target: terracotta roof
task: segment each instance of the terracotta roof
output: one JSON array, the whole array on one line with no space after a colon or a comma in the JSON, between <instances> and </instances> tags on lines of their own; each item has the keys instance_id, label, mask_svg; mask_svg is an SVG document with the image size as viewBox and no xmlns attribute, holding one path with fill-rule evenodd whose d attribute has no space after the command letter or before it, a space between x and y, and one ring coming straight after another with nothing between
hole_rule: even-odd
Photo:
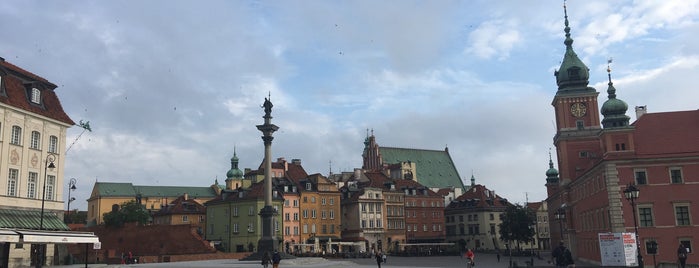
<instances>
[{"instance_id":1,"label":"terracotta roof","mask_svg":"<svg viewBox=\"0 0 699 268\"><path fill-rule=\"evenodd\" d=\"M692 110L690 111L685 111L654 113L647 113L640 117L633 125L635 126L634 139L637 157L653 157L659 155L681 155L690 153L695 155L699 150L699 110Z\"/></svg>"},{"instance_id":2,"label":"terracotta roof","mask_svg":"<svg viewBox=\"0 0 699 268\"><path fill-rule=\"evenodd\" d=\"M183 214L206 214L206 209L203 205L192 199L185 200L183 195L176 199L168 204L168 205L163 207L154 214L156 215L160 215Z\"/></svg>"},{"instance_id":3,"label":"terracotta roof","mask_svg":"<svg viewBox=\"0 0 699 268\"><path fill-rule=\"evenodd\" d=\"M479 184L474 186L456 199L448 205L448 208L468 207L471 208L483 208L506 207L511 205L507 200L494 193L494 191L489 190L484 186Z\"/></svg>"},{"instance_id":4,"label":"terracotta roof","mask_svg":"<svg viewBox=\"0 0 699 268\"><path fill-rule=\"evenodd\" d=\"M440 188L442 189L438 189L437 194L442 196L446 196L450 194L452 190L451 188Z\"/></svg>"},{"instance_id":5,"label":"terracotta roof","mask_svg":"<svg viewBox=\"0 0 699 268\"><path fill-rule=\"evenodd\" d=\"M526 204L526 206L534 211L536 211L541 207L543 202L530 202Z\"/></svg>"},{"instance_id":6,"label":"terracotta roof","mask_svg":"<svg viewBox=\"0 0 699 268\"><path fill-rule=\"evenodd\" d=\"M7 75L3 75L2 80L2 84L5 94L0 94L0 102L26 111L44 116L64 123L70 125L75 125L74 121L66 114L61 105L60 101L54 91L57 86L43 78L14 65L0 58L0 74L7 72ZM38 105L31 102L28 95L32 86L41 90L41 104Z\"/></svg>"}]
</instances>

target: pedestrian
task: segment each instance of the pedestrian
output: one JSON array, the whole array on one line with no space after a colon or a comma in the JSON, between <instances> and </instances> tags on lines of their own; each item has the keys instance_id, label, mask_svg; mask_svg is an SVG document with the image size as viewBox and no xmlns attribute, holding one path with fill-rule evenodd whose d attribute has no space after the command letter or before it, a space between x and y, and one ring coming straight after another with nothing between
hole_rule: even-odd
<instances>
[{"instance_id":1,"label":"pedestrian","mask_svg":"<svg viewBox=\"0 0 699 268\"><path fill-rule=\"evenodd\" d=\"M569 249L565 247L564 241L560 241L559 245L552 253L552 258L555 263L556 267L562 268L571 267L575 267L574 261L572 257L572 254Z\"/></svg>"},{"instance_id":2,"label":"pedestrian","mask_svg":"<svg viewBox=\"0 0 699 268\"><path fill-rule=\"evenodd\" d=\"M382 255L382 254L380 251L376 253L375 257L378 267L379 268L381 268L381 264L383 260Z\"/></svg>"},{"instance_id":3,"label":"pedestrian","mask_svg":"<svg viewBox=\"0 0 699 268\"><path fill-rule=\"evenodd\" d=\"M497 260L499 262L500 262L501 256L500 255L500 251L498 250L496 254Z\"/></svg>"},{"instance_id":4,"label":"pedestrian","mask_svg":"<svg viewBox=\"0 0 699 268\"><path fill-rule=\"evenodd\" d=\"M687 258L687 254L688 250L685 246L684 244L680 243L679 247L677 250L678 259L680 266L680 268L685 268Z\"/></svg>"},{"instance_id":5,"label":"pedestrian","mask_svg":"<svg viewBox=\"0 0 699 268\"><path fill-rule=\"evenodd\" d=\"M276 250L275 249L273 256L272 255L272 260L273 268L278 268L279 266L280 260L281 262L281 257L278 251Z\"/></svg>"},{"instance_id":6,"label":"pedestrian","mask_svg":"<svg viewBox=\"0 0 699 268\"><path fill-rule=\"evenodd\" d=\"M387 255L382 253L382 260L384 264L386 263L387 259Z\"/></svg>"},{"instance_id":7,"label":"pedestrian","mask_svg":"<svg viewBox=\"0 0 699 268\"><path fill-rule=\"evenodd\" d=\"M465 255L467 259L467 262L471 265L469 266L473 266L475 265L474 258L475 260L475 255L473 251L471 249L467 249Z\"/></svg>"},{"instance_id":8,"label":"pedestrian","mask_svg":"<svg viewBox=\"0 0 699 268\"><path fill-rule=\"evenodd\" d=\"M265 252L262 257L261 262L261 263L264 268L268 268L269 265L271 261L271 256L269 252L270 251L265 251Z\"/></svg>"}]
</instances>

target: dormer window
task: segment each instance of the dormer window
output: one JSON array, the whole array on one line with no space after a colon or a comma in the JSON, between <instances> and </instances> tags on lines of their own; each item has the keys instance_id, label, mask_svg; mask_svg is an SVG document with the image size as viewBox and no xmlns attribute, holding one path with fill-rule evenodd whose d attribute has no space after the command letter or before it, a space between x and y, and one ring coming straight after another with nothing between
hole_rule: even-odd
<instances>
[{"instance_id":1,"label":"dormer window","mask_svg":"<svg viewBox=\"0 0 699 268\"><path fill-rule=\"evenodd\" d=\"M40 104L41 97L41 93L39 89L35 88L32 88L31 97L31 101L36 104Z\"/></svg>"},{"instance_id":2,"label":"dormer window","mask_svg":"<svg viewBox=\"0 0 699 268\"><path fill-rule=\"evenodd\" d=\"M312 184L310 183L306 183L306 190L310 190L308 191L312 190Z\"/></svg>"}]
</instances>

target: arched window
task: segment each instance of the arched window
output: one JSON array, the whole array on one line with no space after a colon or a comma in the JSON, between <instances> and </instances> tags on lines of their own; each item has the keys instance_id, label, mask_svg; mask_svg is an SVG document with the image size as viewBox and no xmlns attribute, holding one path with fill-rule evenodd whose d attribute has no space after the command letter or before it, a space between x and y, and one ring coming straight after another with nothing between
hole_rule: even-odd
<instances>
[{"instance_id":1,"label":"arched window","mask_svg":"<svg viewBox=\"0 0 699 268\"><path fill-rule=\"evenodd\" d=\"M40 138L41 134L37 131L32 131L31 136L30 148L35 149L40 149Z\"/></svg>"},{"instance_id":2,"label":"arched window","mask_svg":"<svg viewBox=\"0 0 699 268\"><path fill-rule=\"evenodd\" d=\"M12 127L11 140L11 144L20 145L21 145L21 136L22 128L16 125Z\"/></svg>"},{"instance_id":3,"label":"arched window","mask_svg":"<svg viewBox=\"0 0 699 268\"><path fill-rule=\"evenodd\" d=\"M31 96L31 100L33 103L40 104L41 97L41 93L39 89L35 88L32 88Z\"/></svg>"}]
</instances>

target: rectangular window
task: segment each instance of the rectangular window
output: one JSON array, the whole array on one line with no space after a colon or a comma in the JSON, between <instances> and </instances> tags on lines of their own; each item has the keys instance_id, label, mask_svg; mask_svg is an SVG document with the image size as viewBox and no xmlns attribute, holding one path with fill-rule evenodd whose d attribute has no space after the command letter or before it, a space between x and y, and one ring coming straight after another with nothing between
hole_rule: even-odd
<instances>
[{"instance_id":1,"label":"rectangular window","mask_svg":"<svg viewBox=\"0 0 699 268\"><path fill-rule=\"evenodd\" d=\"M183 215L182 218L183 223L184 222L188 222L189 220L188 219L188 215Z\"/></svg>"},{"instance_id":2,"label":"rectangular window","mask_svg":"<svg viewBox=\"0 0 699 268\"><path fill-rule=\"evenodd\" d=\"M251 221L248 225L248 232L252 233L253 231L254 233L254 225Z\"/></svg>"},{"instance_id":3,"label":"rectangular window","mask_svg":"<svg viewBox=\"0 0 699 268\"><path fill-rule=\"evenodd\" d=\"M199 222L202 223L205 221L205 216L201 215L199 217Z\"/></svg>"},{"instance_id":4,"label":"rectangular window","mask_svg":"<svg viewBox=\"0 0 699 268\"><path fill-rule=\"evenodd\" d=\"M317 214L316 215L316 210L314 209L311 211L312 217L313 218L315 219Z\"/></svg>"},{"instance_id":5,"label":"rectangular window","mask_svg":"<svg viewBox=\"0 0 699 268\"><path fill-rule=\"evenodd\" d=\"M681 183L683 182L682 177L682 170L679 168L671 168L670 171L671 183Z\"/></svg>"},{"instance_id":6,"label":"rectangular window","mask_svg":"<svg viewBox=\"0 0 699 268\"><path fill-rule=\"evenodd\" d=\"M302 214L303 212L303 218L308 218L308 210L303 210Z\"/></svg>"},{"instance_id":7,"label":"rectangular window","mask_svg":"<svg viewBox=\"0 0 699 268\"><path fill-rule=\"evenodd\" d=\"M48 151L51 153L57 153L58 143L58 138L55 136L50 136L49 145Z\"/></svg>"},{"instance_id":8,"label":"rectangular window","mask_svg":"<svg viewBox=\"0 0 699 268\"><path fill-rule=\"evenodd\" d=\"M330 233L333 234L335 233L335 225L330 225Z\"/></svg>"},{"instance_id":9,"label":"rectangular window","mask_svg":"<svg viewBox=\"0 0 699 268\"><path fill-rule=\"evenodd\" d=\"M10 143L13 144L17 145L21 145L21 134L22 130L21 127L15 125L15 126L12 127L11 135L11 139Z\"/></svg>"},{"instance_id":10,"label":"rectangular window","mask_svg":"<svg viewBox=\"0 0 699 268\"><path fill-rule=\"evenodd\" d=\"M330 198L329 200L329 204L332 205L334 205L334 198Z\"/></svg>"},{"instance_id":11,"label":"rectangular window","mask_svg":"<svg viewBox=\"0 0 699 268\"><path fill-rule=\"evenodd\" d=\"M294 221L299 221L299 214L298 213L294 213L293 215L294 217Z\"/></svg>"},{"instance_id":12,"label":"rectangular window","mask_svg":"<svg viewBox=\"0 0 699 268\"><path fill-rule=\"evenodd\" d=\"M639 222L640 226L645 227L652 227L653 225L652 208L648 207L640 207L638 208L639 212Z\"/></svg>"},{"instance_id":13,"label":"rectangular window","mask_svg":"<svg viewBox=\"0 0 699 268\"><path fill-rule=\"evenodd\" d=\"M55 200L54 193L56 177L53 175L49 175L47 176L46 189L46 200Z\"/></svg>"},{"instance_id":14,"label":"rectangular window","mask_svg":"<svg viewBox=\"0 0 699 268\"><path fill-rule=\"evenodd\" d=\"M311 231L312 233L316 233L316 226L317 225L313 224L311 226Z\"/></svg>"},{"instance_id":15,"label":"rectangular window","mask_svg":"<svg viewBox=\"0 0 699 268\"><path fill-rule=\"evenodd\" d=\"M290 221L290 213L285 213L285 221Z\"/></svg>"},{"instance_id":16,"label":"rectangular window","mask_svg":"<svg viewBox=\"0 0 699 268\"><path fill-rule=\"evenodd\" d=\"M640 185L644 185L648 183L647 180L647 175L645 170L637 170L634 172L635 176L636 184Z\"/></svg>"},{"instance_id":17,"label":"rectangular window","mask_svg":"<svg viewBox=\"0 0 699 268\"><path fill-rule=\"evenodd\" d=\"M677 225L680 226L689 226L690 222L689 207L684 205L677 205L679 206L675 206L675 210Z\"/></svg>"},{"instance_id":18,"label":"rectangular window","mask_svg":"<svg viewBox=\"0 0 699 268\"><path fill-rule=\"evenodd\" d=\"M326 205L326 200L327 202L326 198L322 198L321 200L321 204L324 205Z\"/></svg>"},{"instance_id":19,"label":"rectangular window","mask_svg":"<svg viewBox=\"0 0 699 268\"><path fill-rule=\"evenodd\" d=\"M291 230L290 226L286 226L285 229L285 235L291 235Z\"/></svg>"},{"instance_id":20,"label":"rectangular window","mask_svg":"<svg viewBox=\"0 0 699 268\"><path fill-rule=\"evenodd\" d=\"M37 131L32 131L31 135L30 148L35 149L40 149L40 133Z\"/></svg>"},{"instance_id":21,"label":"rectangular window","mask_svg":"<svg viewBox=\"0 0 699 268\"><path fill-rule=\"evenodd\" d=\"M233 207L233 216L237 217L238 215L238 207L236 206L237 207Z\"/></svg>"},{"instance_id":22,"label":"rectangular window","mask_svg":"<svg viewBox=\"0 0 699 268\"><path fill-rule=\"evenodd\" d=\"M254 208L253 206L249 206L249 211L248 215L251 216L252 216L256 213L254 213Z\"/></svg>"},{"instance_id":23,"label":"rectangular window","mask_svg":"<svg viewBox=\"0 0 699 268\"><path fill-rule=\"evenodd\" d=\"M326 219L327 217L327 211L323 210L321 212L321 217L322 219Z\"/></svg>"},{"instance_id":24,"label":"rectangular window","mask_svg":"<svg viewBox=\"0 0 699 268\"><path fill-rule=\"evenodd\" d=\"M35 198L36 198L36 188L38 177L38 173L34 172L29 172L28 183L27 188L28 194L27 192L27 197L32 199Z\"/></svg>"},{"instance_id":25,"label":"rectangular window","mask_svg":"<svg viewBox=\"0 0 699 268\"><path fill-rule=\"evenodd\" d=\"M366 220L361 220L361 228L366 228L367 227Z\"/></svg>"},{"instance_id":26,"label":"rectangular window","mask_svg":"<svg viewBox=\"0 0 699 268\"><path fill-rule=\"evenodd\" d=\"M382 213L382 207L381 203L376 203L376 212L378 213Z\"/></svg>"},{"instance_id":27,"label":"rectangular window","mask_svg":"<svg viewBox=\"0 0 699 268\"><path fill-rule=\"evenodd\" d=\"M297 226L292 227L295 229L293 229L294 231L294 235L299 235L299 227Z\"/></svg>"},{"instance_id":28,"label":"rectangular window","mask_svg":"<svg viewBox=\"0 0 699 268\"><path fill-rule=\"evenodd\" d=\"M16 196L17 194L16 189L17 191L17 187L18 175L19 171L16 169L9 169L8 182L8 188L7 195L10 196Z\"/></svg>"},{"instance_id":29,"label":"rectangular window","mask_svg":"<svg viewBox=\"0 0 699 268\"><path fill-rule=\"evenodd\" d=\"M321 233L323 234L327 234L327 225L323 224L325 225L322 225L321 229Z\"/></svg>"},{"instance_id":30,"label":"rectangular window","mask_svg":"<svg viewBox=\"0 0 699 268\"><path fill-rule=\"evenodd\" d=\"M330 219L334 219L335 218L334 215L334 210L330 210L329 213L329 217Z\"/></svg>"},{"instance_id":31,"label":"rectangular window","mask_svg":"<svg viewBox=\"0 0 699 268\"><path fill-rule=\"evenodd\" d=\"M298 207L299 205L299 204L298 200L294 199L296 200L293 200L293 207Z\"/></svg>"},{"instance_id":32,"label":"rectangular window","mask_svg":"<svg viewBox=\"0 0 699 268\"><path fill-rule=\"evenodd\" d=\"M580 130L584 129L584 121L582 120L577 120L576 122L576 126L578 130Z\"/></svg>"}]
</instances>

